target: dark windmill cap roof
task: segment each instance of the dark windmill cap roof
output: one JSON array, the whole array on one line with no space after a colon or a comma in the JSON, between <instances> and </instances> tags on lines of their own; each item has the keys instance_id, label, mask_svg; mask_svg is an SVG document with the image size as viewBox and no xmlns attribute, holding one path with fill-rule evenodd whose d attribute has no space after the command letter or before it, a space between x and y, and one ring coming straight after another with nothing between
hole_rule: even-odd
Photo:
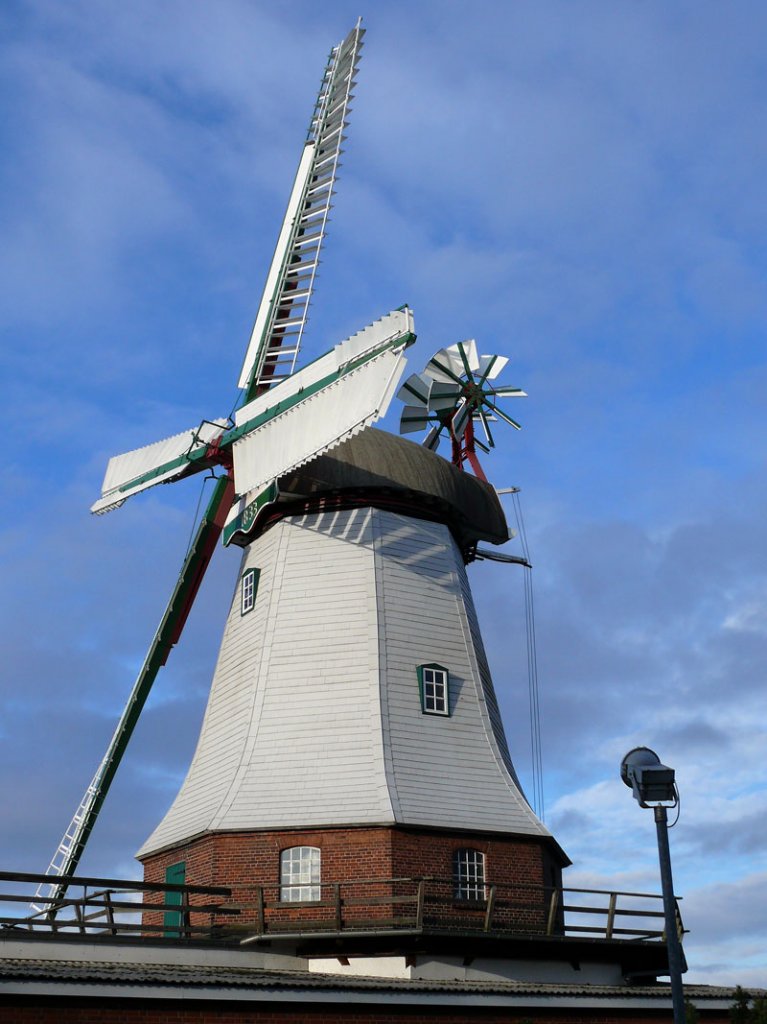
<instances>
[{"instance_id":1,"label":"dark windmill cap roof","mask_svg":"<svg viewBox=\"0 0 767 1024\"><path fill-rule=\"evenodd\" d=\"M493 487L470 474L459 470L444 458L416 443L384 431L368 428L279 480L280 498L312 499L331 495L361 500L366 503L446 522L464 551L480 540L496 544L505 543L509 537L507 523L497 495Z\"/></svg>"}]
</instances>

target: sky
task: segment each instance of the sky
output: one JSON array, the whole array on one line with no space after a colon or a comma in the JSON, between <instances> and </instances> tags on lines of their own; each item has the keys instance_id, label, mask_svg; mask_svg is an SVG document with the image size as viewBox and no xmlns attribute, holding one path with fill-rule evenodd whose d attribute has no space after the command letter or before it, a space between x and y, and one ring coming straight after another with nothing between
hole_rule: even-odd
<instances>
[{"instance_id":1,"label":"sky","mask_svg":"<svg viewBox=\"0 0 767 1024\"><path fill-rule=\"evenodd\" d=\"M529 397L513 405L523 431L499 428L484 470L497 487L519 486L533 565L546 822L573 861L567 885L659 892L653 814L639 808L619 779L620 758L633 746L650 745L677 772L682 814L669 836L692 981L767 986L767 699L767 483L765 479L767 156L767 8L762 3L479 0L267 2L7 0L0 9L0 381L5 437L0 514L2 657L0 673L0 868L44 871L101 758L184 558L199 496L199 479L153 489L106 517L89 516L109 457L228 411L327 53L363 15L367 33L340 180L303 352L306 361L405 301L413 307L418 338L408 365L417 371L439 347L467 338L511 360L499 382L524 388ZM191 760L237 567L239 551L219 550L180 644L159 679L80 866L81 873L139 877L133 855L168 807ZM532 792L522 568L484 562L470 566L470 576L516 767ZM383 425L397 431L396 410Z\"/></svg>"}]
</instances>

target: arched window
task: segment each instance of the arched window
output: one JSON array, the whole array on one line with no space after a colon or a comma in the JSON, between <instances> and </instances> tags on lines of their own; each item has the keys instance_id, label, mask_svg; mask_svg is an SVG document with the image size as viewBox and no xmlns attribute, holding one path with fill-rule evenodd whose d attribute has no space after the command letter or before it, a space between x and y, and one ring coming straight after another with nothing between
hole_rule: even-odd
<instances>
[{"instance_id":1,"label":"arched window","mask_svg":"<svg viewBox=\"0 0 767 1024\"><path fill-rule=\"evenodd\" d=\"M470 848L464 848L453 851L453 885L454 899L481 900L486 899L485 878L485 855L481 851Z\"/></svg>"},{"instance_id":2,"label":"arched window","mask_svg":"<svg viewBox=\"0 0 767 1024\"><path fill-rule=\"evenodd\" d=\"M321 899L321 852L319 848L303 846L284 849L280 856L280 900L286 902L298 902L317 901Z\"/></svg>"}]
</instances>

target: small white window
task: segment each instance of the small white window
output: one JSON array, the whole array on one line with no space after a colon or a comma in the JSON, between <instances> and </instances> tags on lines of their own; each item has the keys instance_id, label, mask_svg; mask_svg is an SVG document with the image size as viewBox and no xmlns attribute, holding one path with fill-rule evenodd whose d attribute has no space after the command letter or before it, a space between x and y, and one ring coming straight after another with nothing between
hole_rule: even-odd
<instances>
[{"instance_id":1,"label":"small white window","mask_svg":"<svg viewBox=\"0 0 767 1024\"><path fill-rule=\"evenodd\" d=\"M475 849L465 848L454 851L453 858L453 876L454 898L469 900L482 900L486 899L485 878L485 854Z\"/></svg>"},{"instance_id":2,"label":"small white window","mask_svg":"<svg viewBox=\"0 0 767 1024\"><path fill-rule=\"evenodd\" d=\"M302 846L285 849L281 852L280 863L280 900L286 902L298 902L319 901L321 897L321 852L319 848Z\"/></svg>"},{"instance_id":3,"label":"small white window","mask_svg":"<svg viewBox=\"0 0 767 1024\"><path fill-rule=\"evenodd\" d=\"M419 681L421 693L422 711L429 714L449 716L449 709L448 670L436 665L423 665L418 668Z\"/></svg>"},{"instance_id":4,"label":"small white window","mask_svg":"<svg viewBox=\"0 0 767 1024\"><path fill-rule=\"evenodd\" d=\"M254 608L259 571L255 569L250 569L243 574L241 581L241 614L246 614Z\"/></svg>"}]
</instances>

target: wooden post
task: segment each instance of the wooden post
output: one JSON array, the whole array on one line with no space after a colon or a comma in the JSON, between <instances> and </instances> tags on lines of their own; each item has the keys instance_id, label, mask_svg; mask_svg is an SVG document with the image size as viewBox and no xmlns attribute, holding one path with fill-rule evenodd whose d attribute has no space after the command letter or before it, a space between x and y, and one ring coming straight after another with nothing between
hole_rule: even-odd
<instances>
[{"instance_id":1,"label":"wooden post","mask_svg":"<svg viewBox=\"0 0 767 1024\"><path fill-rule=\"evenodd\" d=\"M333 883L334 904L335 910L335 923L336 931L340 932L342 928L341 890L340 883Z\"/></svg>"},{"instance_id":2,"label":"wooden post","mask_svg":"<svg viewBox=\"0 0 767 1024\"><path fill-rule=\"evenodd\" d=\"M115 925L114 908L112 907L111 894L108 890L104 892L104 897L106 916L109 927L109 930L112 935L116 935L117 933Z\"/></svg>"},{"instance_id":3,"label":"wooden post","mask_svg":"<svg viewBox=\"0 0 767 1024\"><path fill-rule=\"evenodd\" d=\"M555 926L558 906L559 894L559 889L553 889L550 902L547 927L547 935L553 935Z\"/></svg>"},{"instance_id":4,"label":"wooden post","mask_svg":"<svg viewBox=\"0 0 767 1024\"><path fill-rule=\"evenodd\" d=\"M606 938L610 940L613 936L614 921L616 911L617 893L613 892L610 894L606 930Z\"/></svg>"},{"instance_id":5,"label":"wooden post","mask_svg":"<svg viewBox=\"0 0 767 1024\"><path fill-rule=\"evenodd\" d=\"M259 934L264 934L265 930L264 894L263 886L259 885L255 887L256 889L257 929Z\"/></svg>"},{"instance_id":6,"label":"wooden post","mask_svg":"<svg viewBox=\"0 0 767 1024\"><path fill-rule=\"evenodd\" d=\"M496 891L496 887L494 883L489 886L489 894L487 899L486 910L484 925L484 929L486 932L490 930L493 916Z\"/></svg>"},{"instance_id":7,"label":"wooden post","mask_svg":"<svg viewBox=\"0 0 767 1024\"><path fill-rule=\"evenodd\" d=\"M416 928L421 929L423 926L423 917L425 898L425 879L420 879L418 883L416 907Z\"/></svg>"},{"instance_id":8,"label":"wooden post","mask_svg":"<svg viewBox=\"0 0 767 1024\"><path fill-rule=\"evenodd\" d=\"M182 901L186 908L182 913L181 917L181 921L184 937L189 938L191 937L191 933L190 929L191 925L191 912L189 908L190 900L190 895L186 887L184 887L181 894Z\"/></svg>"}]
</instances>

